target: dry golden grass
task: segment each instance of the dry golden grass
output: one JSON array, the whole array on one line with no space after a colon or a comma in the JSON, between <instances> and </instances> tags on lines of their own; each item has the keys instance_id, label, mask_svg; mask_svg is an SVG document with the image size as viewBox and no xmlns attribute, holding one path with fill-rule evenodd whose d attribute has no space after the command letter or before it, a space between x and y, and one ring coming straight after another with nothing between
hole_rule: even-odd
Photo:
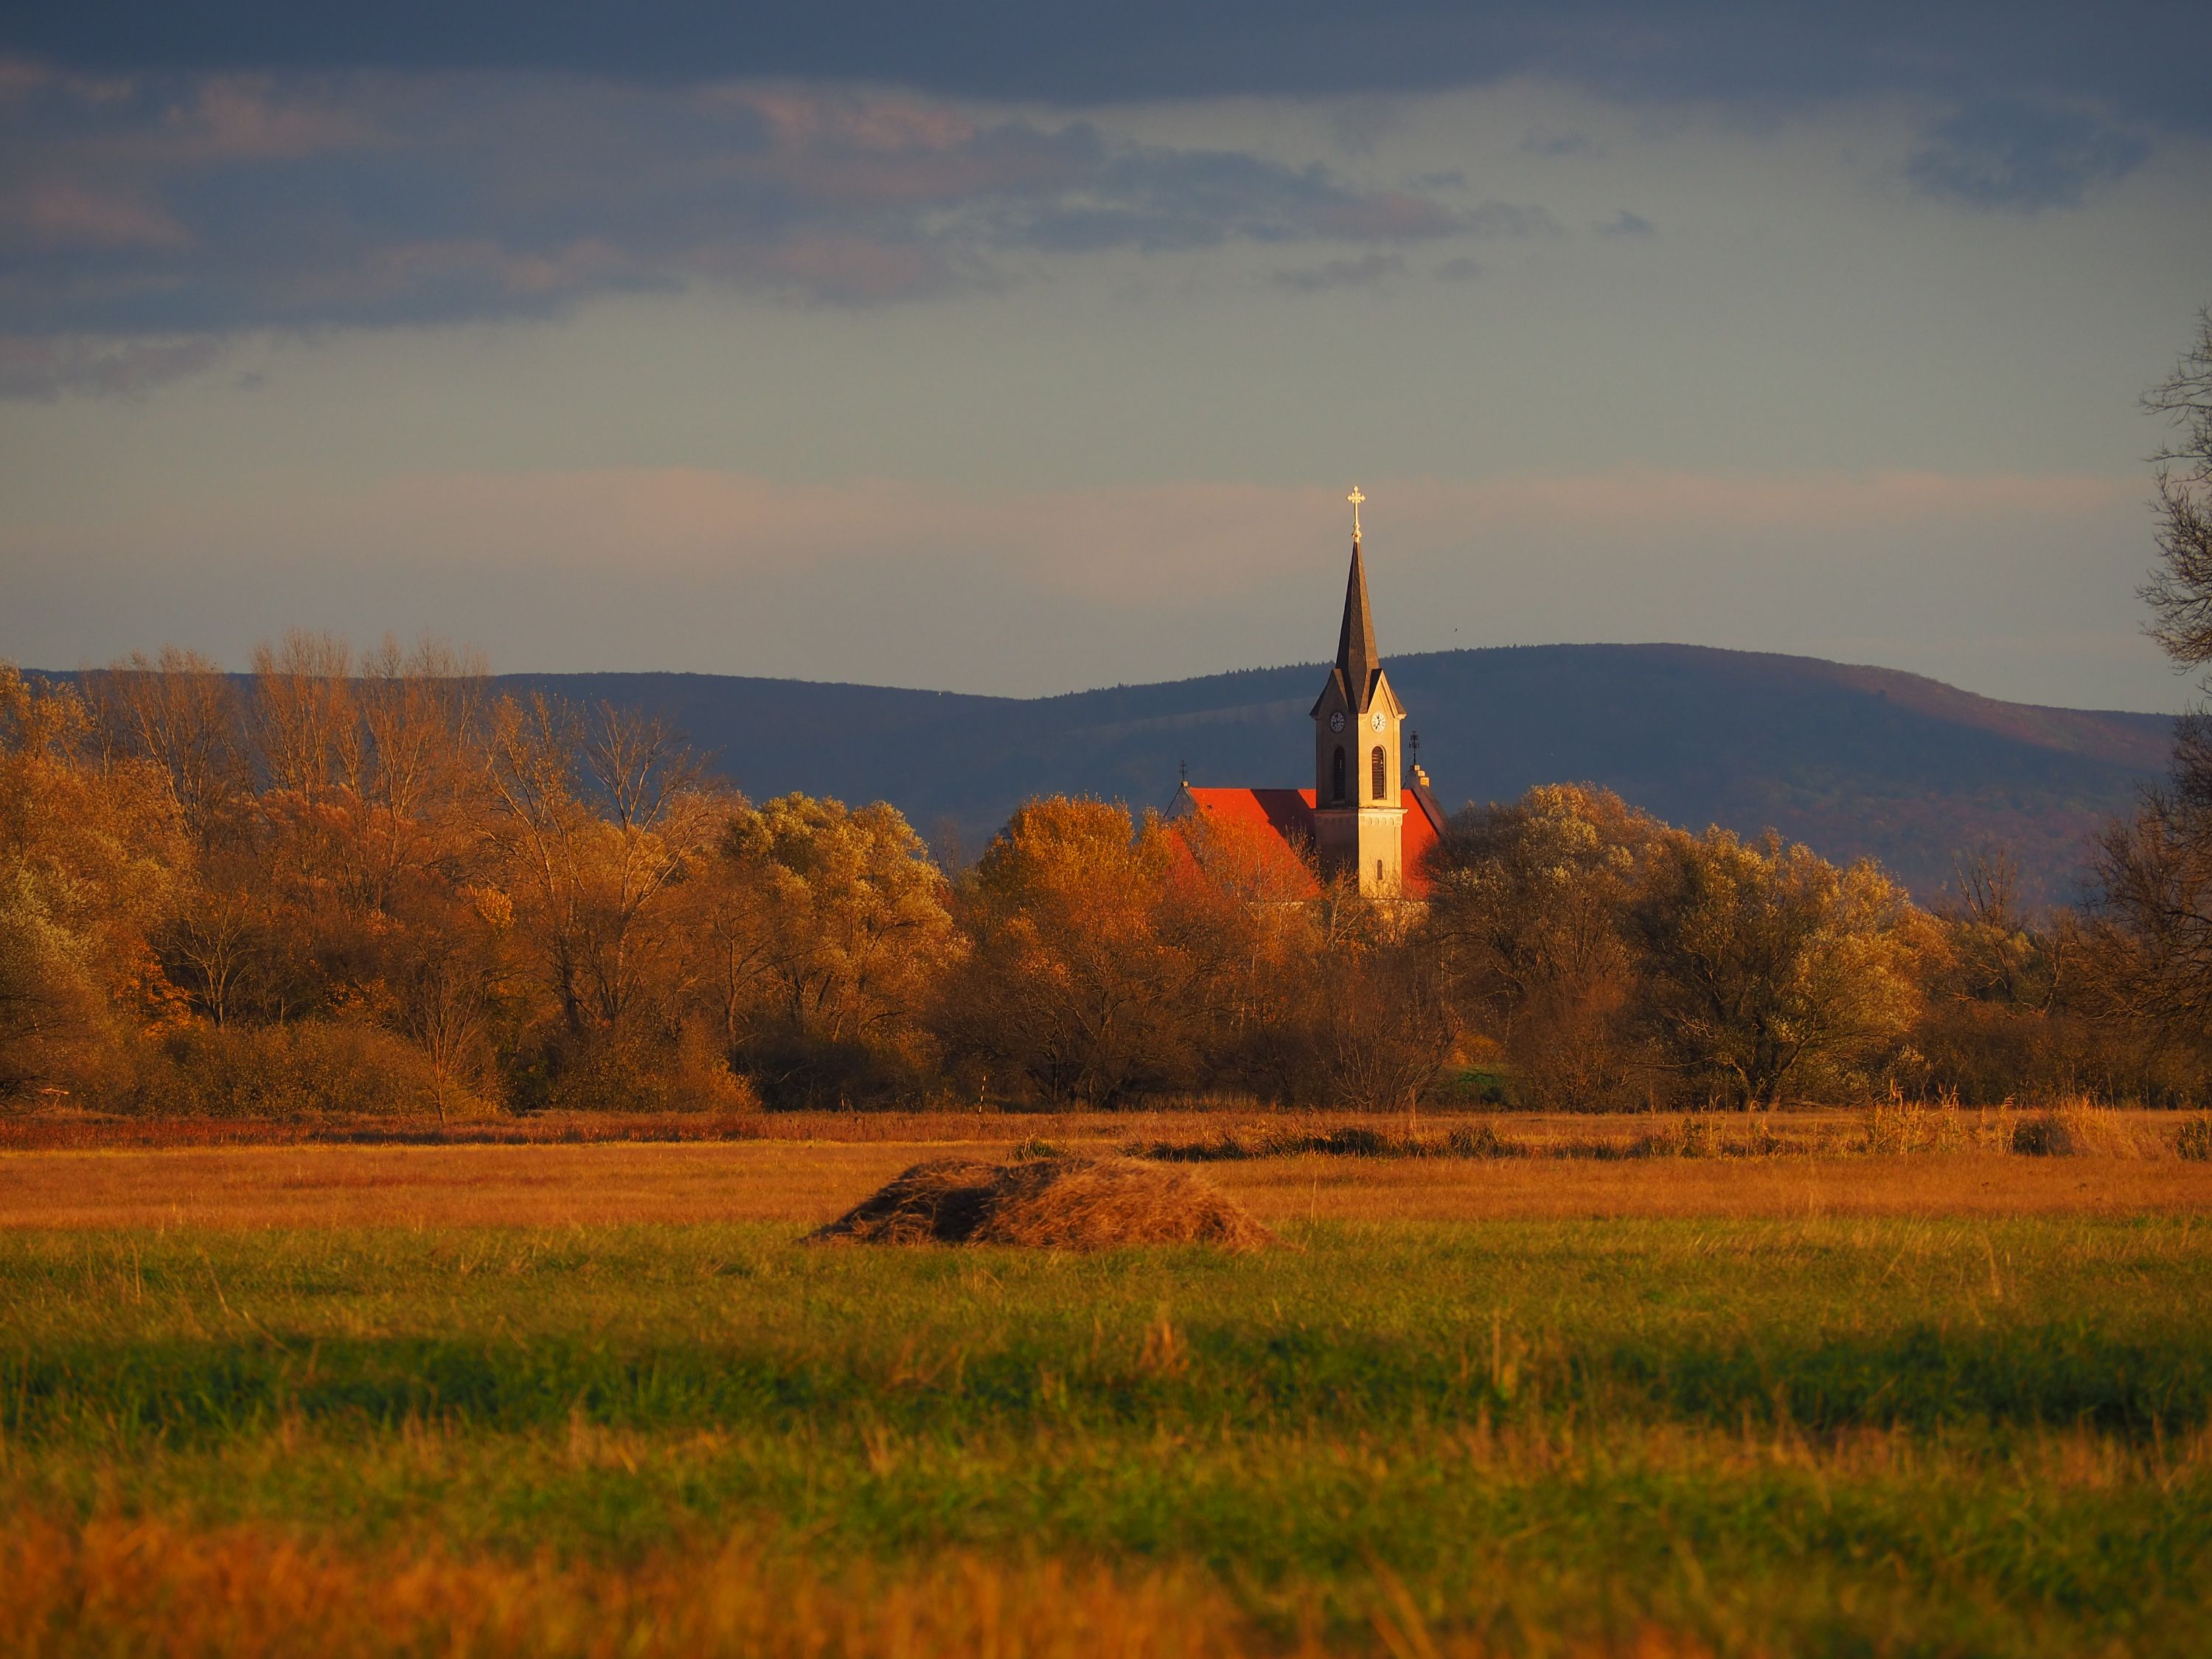
<instances>
[{"instance_id":1,"label":"dry golden grass","mask_svg":"<svg viewBox=\"0 0 2212 1659\"><path fill-rule=\"evenodd\" d=\"M1368 1163L1314 1157L1226 1167L1222 1183L1263 1219L1424 1220L1697 1217L1800 1217L1810 1214L1917 1217L2185 1212L2212 1208L2212 1176L2206 1165L2118 1158L2031 1159L1987 1153L1838 1158L1611 1161L1552 1160Z\"/></svg>"},{"instance_id":2,"label":"dry golden grass","mask_svg":"<svg viewBox=\"0 0 2212 1659\"><path fill-rule=\"evenodd\" d=\"M1001 1153L1004 1145L757 1141L752 1143L420 1147L226 1147L190 1151L0 1152L0 1226L23 1228L551 1225L744 1220L817 1227L927 1155ZM2212 1162L2110 1157L2033 1158L1976 1151L1829 1158L1393 1160L1306 1156L1214 1165L1209 1174L1262 1222L1661 1216L1898 1215L2173 1212L2212 1209Z\"/></svg>"},{"instance_id":3,"label":"dry golden grass","mask_svg":"<svg viewBox=\"0 0 2212 1659\"><path fill-rule=\"evenodd\" d=\"M1403 1129L1403 1115L1354 1112L1274 1113L1235 1105L1108 1112L945 1110L752 1112L744 1114L548 1111L520 1117L501 1113L441 1126L436 1121L322 1115L285 1121L242 1118L136 1118L63 1109L0 1115L0 1151L170 1149L244 1146L568 1145L611 1143L771 1141L1010 1145L1030 1139L1094 1141L1188 1138L1230 1127L1253 1133L1288 1124ZM1510 1121L1551 1135L1570 1127L1627 1121L1516 1114ZM1845 1122L1854 1114L1820 1110L1792 1115L1793 1121Z\"/></svg>"},{"instance_id":4,"label":"dry golden grass","mask_svg":"<svg viewBox=\"0 0 2212 1659\"><path fill-rule=\"evenodd\" d=\"M33 1522L12 1526L0 1540L0 1650L25 1655L141 1653L214 1659L345 1658L407 1654L836 1656L1047 1656L1067 1659L1195 1659L1251 1651L1247 1625L1218 1589L1186 1572L1127 1575L1054 1563L1012 1566L960 1557L888 1572L860 1569L833 1580L736 1541L714 1552L669 1555L629 1569L396 1550L361 1555L253 1528L181 1529L157 1522L108 1519L73 1525Z\"/></svg>"},{"instance_id":5,"label":"dry golden grass","mask_svg":"<svg viewBox=\"0 0 2212 1659\"><path fill-rule=\"evenodd\" d=\"M1210 1243L1236 1251L1264 1248L1279 1241L1213 1184L1183 1170L1121 1158L1048 1157L1006 1164L969 1158L933 1158L911 1167L842 1216L809 1236L810 1243L903 1244L937 1243L995 1244L1027 1248L1095 1249L1142 1243Z\"/></svg>"},{"instance_id":6,"label":"dry golden grass","mask_svg":"<svg viewBox=\"0 0 2212 1659\"><path fill-rule=\"evenodd\" d=\"M356 1553L249 1527L182 1529L155 1520L98 1519L79 1524L28 1520L0 1534L0 1650L27 1656L147 1654L181 1659L380 1659L391 1656L623 1656L628 1659L740 1655L753 1659L1321 1659L1328 1651L1311 1632L1291 1641L1267 1638L1211 1579L1179 1568L1118 1573L1103 1565L1048 1560L1012 1565L962 1554L892 1569L859 1565L832 1577L733 1540L714 1550L666 1553L630 1568L397 1550ZM1380 1651L1409 1659L1475 1659L1492 1650L1463 1637L1432 1632L1407 1588L1383 1568L1370 1624ZM1648 1626L1615 1642L1547 1643L1553 1654L1638 1659L1694 1659L1712 1650L1699 1642Z\"/></svg>"}]
</instances>

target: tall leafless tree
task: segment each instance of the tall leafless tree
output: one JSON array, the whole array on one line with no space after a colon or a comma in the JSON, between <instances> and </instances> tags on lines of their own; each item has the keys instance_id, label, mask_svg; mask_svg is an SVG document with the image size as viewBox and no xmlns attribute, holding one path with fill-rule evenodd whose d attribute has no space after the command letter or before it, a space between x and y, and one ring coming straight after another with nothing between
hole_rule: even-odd
<instances>
[{"instance_id":1,"label":"tall leafless tree","mask_svg":"<svg viewBox=\"0 0 2212 1659\"><path fill-rule=\"evenodd\" d=\"M2148 1019L2170 1036L2194 1044L2212 1039L2212 715L2199 708L2179 722L2170 786L2150 795L2133 819L2112 825L2101 841L2099 877L2110 949L2100 954L2107 996L2118 1012ZM2156 456L2157 562L2141 594L2153 611L2152 634L2178 667L2198 672L2200 691L2212 688L2212 307L2199 313L2197 334L2167 379L2144 398L2145 407L2168 418L2174 435Z\"/></svg>"}]
</instances>

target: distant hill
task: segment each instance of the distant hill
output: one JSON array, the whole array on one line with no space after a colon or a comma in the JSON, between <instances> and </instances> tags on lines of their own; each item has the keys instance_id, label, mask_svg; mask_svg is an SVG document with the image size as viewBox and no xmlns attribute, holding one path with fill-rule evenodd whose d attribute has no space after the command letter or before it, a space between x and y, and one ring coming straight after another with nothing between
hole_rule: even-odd
<instances>
[{"instance_id":1,"label":"distant hill","mask_svg":"<svg viewBox=\"0 0 2212 1659\"><path fill-rule=\"evenodd\" d=\"M2013 848L2033 898L2071 898L2080 888L2087 838L2106 817L2126 811L2165 767L2172 720L2163 716L2054 708L1996 702L1912 674L1778 655L1650 644L1515 647L1392 657L1387 665L1420 738L1420 758L1446 805L1510 799L1539 781L1595 781L1672 823L1757 832L1771 826L1836 860L1874 855L1925 899L1942 890L1959 853L1999 842ZM670 717L755 799L792 791L894 803L931 839L973 857L1023 798L1060 791L1120 797L1138 806L1170 805L1182 765L1194 783L1304 784L1311 781L1310 708L1326 669L1304 665L1027 700L796 681L682 674L508 676L501 683L653 708Z\"/></svg>"}]
</instances>

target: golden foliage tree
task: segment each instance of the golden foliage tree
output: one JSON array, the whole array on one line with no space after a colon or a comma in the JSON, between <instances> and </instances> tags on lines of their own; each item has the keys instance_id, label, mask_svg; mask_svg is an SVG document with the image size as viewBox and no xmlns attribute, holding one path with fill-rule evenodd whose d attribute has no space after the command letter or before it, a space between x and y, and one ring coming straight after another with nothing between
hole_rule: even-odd
<instances>
[{"instance_id":1,"label":"golden foliage tree","mask_svg":"<svg viewBox=\"0 0 2212 1659\"><path fill-rule=\"evenodd\" d=\"M676 940L670 892L689 862L707 854L720 813L696 758L664 723L606 702L580 710L540 694L526 700L503 699L491 714L487 779L495 813L492 832L514 908L514 932L529 949L571 1036L618 1024L654 981L665 975Z\"/></svg>"},{"instance_id":2,"label":"golden foliage tree","mask_svg":"<svg viewBox=\"0 0 2212 1659\"><path fill-rule=\"evenodd\" d=\"M960 954L945 881L920 836L896 810L881 802L860 809L792 793L756 809L739 804L726 818L717 860L694 883L690 901L698 963L696 977L729 1048L775 1100L848 1101L899 1086L915 1088L929 1060L927 1017L942 978Z\"/></svg>"},{"instance_id":3,"label":"golden foliage tree","mask_svg":"<svg viewBox=\"0 0 2212 1659\"><path fill-rule=\"evenodd\" d=\"M1631 1028L1638 989L1638 962L1620 923L1665 828L1607 791L1573 785L1538 786L1510 805L1470 809L1457 817L1431 857L1431 930L1449 956L1454 984L1473 1021L1499 1041L1523 1102L1545 1108L1589 1109L1621 1103L1636 1093Z\"/></svg>"},{"instance_id":4,"label":"golden foliage tree","mask_svg":"<svg viewBox=\"0 0 2212 1659\"><path fill-rule=\"evenodd\" d=\"M949 982L943 1023L952 1048L988 1074L1024 1084L1051 1101L1114 1104L1140 1092L1188 1086L1200 1074L1199 1031L1213 990L1205 981L1205 959L1164 923L1178 853L1170 830L1153 814L1134 822L1126 806L1101 801L1054 797L1025 803L992 843L961 890L959 915L973 941L971 955Z\"/></svg>"},{"instance_id":5,"label":"golden foliage tree","mask_svg":"<svg viewBox=\"0 0 2212 1659\"><path fill-rule=\"evenodd\" d=\"M164 777L148 762L101 753L85 702L75 692L27 683L14 667L0 663L0 1097L113 1083L124 1046L140 1027L174 1018L175 999L147 942L178 884L189 855L178 804Z\"/></svg>"},{"instance_id":6,"label":"golden foliage tree","mask_svg":"<svg viewBox=\"0 0 2212 1659\"><path fill-rule=\"evenodd\" d=\"M1869 860L1841 869L1771 833L1753 843L1717 828L1698 837L1670 831L1657 846L1645 884L1626 913L1631 935L1641 951L1644 975L1644 1010L1664 1063L1708 1098L1730 1105L1771 1108L1788 1088L1849 1075L1902 1040L1917 1009L1911 909L1899 890Z\"/></svg>"}]
</instances>

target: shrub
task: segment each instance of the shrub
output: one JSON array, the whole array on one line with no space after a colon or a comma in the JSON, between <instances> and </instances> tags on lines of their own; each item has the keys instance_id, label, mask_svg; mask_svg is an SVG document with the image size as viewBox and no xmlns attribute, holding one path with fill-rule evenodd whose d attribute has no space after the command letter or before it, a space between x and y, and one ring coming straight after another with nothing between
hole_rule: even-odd
<instances>
[{"instance_id":1,"label":"shrub","mask_svg":"<svg viewBox=\"0 0 2212 1659\"><path fill-rule=\"evenodd\" d=\"M938 1076L911 1054L890 1046L861 1040L819 1038L797 1028L785 1027L753 1040L742 1053L744 1084L769 1109L880 1109L908 1105L930 1092Z\"/></svg>"},{"instance_id":2,"label":"shrub","mask_svg":"<svg viewBox=\"0 0 2212 1659\"><path fill-rule=\"evenodd\" d=\"M249 1118L291 1118L313 1115L357 1116L430 1115L437 1110L435 1079L421 1053L401 1038L372 1025L315 1020L272 1026L191 1026L175 1032L163 1043L142 1078L134 1103L141 1111L166 1115Z\"/></svg>"},{"instance_id":3,"label":"shrub","mask_svg":"<svg viewBox=\"0 0 2212 1659\"><path fill-rule=\"evenodd\" d=\"M733 1073L711 1041L694 1027L672 1034L653 1030L614 1030L596 1034L559 1054L550 1079L536 1103L556 1110L658 1114L690 1112L736 1112L759 1109L760 1100L748 1079Z\"/></svg>"},{"instance_id":4,"label":"shrub","mask_svg":"<svg viewBox=\"0 0 2212 1659\"><path fill-rule=\"evenodd\" d=\"M1297 1150L1329 1155L1369 1158L1389 1156L1395 1150L1392 1138L1382 1131L1362 1126L1349 1126L1304 1137Z\"/></svg>"},{"instance_id":5,"label":"shrub","mask_svg":"<svg viewBox=\"0 0 2212 1659\"><path fill-rule=\"evenodd\" d=\"M1510 1108L1517 1105L1509 1073L1498 1066L1469 1066L1449 1069L1439 1081L1434 1091L1438 1103L1450 1106Z\"/></svg>"},{"instance_id":6,"label":"shrub","mask_svg":"<svg viewBox=\"0 0 2212 1659\"><path fill-rule=\"evenodd\" d=\"M1464 1158L1496 1158L1525 1157L1529 1152L1527 1146L1500 1136L1493 1126L1486 1122L1454 1127L1447 1135L1445 1146L1450 1156Z\"/></svg>"},{"instance_id":7,"label":"shrub","mask_svg":"<svg viewBox=\"0 0 2212 1659\"><path fill-rule=\"evenodd\" d=\"M1121 1149L1124 1156L1158 1162L1211 1162L1239 1161L1282 1153L1285 1150L1272 1139L1255 1147L1224 1130L1207 1139L1188 1142L1158 1141L1130 1145Z\"/></svg>"}]
</instances>

